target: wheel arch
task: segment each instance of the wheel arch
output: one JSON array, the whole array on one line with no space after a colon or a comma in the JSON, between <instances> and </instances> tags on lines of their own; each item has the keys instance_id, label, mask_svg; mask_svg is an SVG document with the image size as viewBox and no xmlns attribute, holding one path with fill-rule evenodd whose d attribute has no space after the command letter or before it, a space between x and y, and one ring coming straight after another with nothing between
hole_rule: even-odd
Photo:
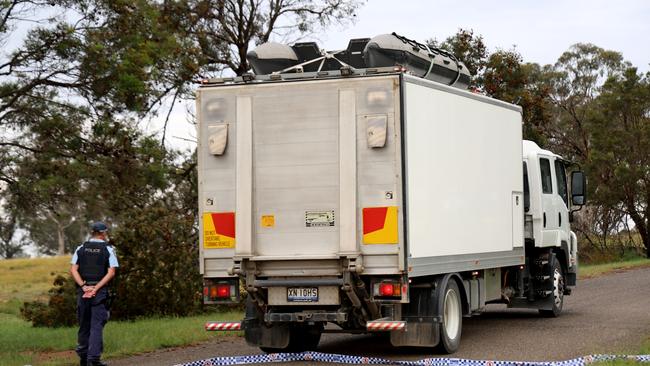
<instances>
[{"instance_id":1,"label":"wheel arch","mask_svg":"<svg viewBox=\"0 0 650 366\"><path fill-rule=\"evenodd\" d=\"M437 278L435 282L436 286L436 299L437 297L435 312L435 316L441 316L440 312L441 312L443 308L444 296L442 296L442 292L446 288L449 281L454 281L457 285L460 293L462 310L463 315L466 315L470 314L470 307L464 282L461 277L458 273L449 273Z\"/></svg>"}]
</instances>

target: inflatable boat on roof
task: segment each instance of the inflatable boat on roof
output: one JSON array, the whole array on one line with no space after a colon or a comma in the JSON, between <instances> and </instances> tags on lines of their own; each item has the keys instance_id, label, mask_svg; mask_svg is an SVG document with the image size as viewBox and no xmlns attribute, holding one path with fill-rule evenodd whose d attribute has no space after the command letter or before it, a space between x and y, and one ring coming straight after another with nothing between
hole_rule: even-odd
<instances>
[{"instance_id":1,"label":"inflatable boat on roof","mask_svg":"<svg viewBox=\"0 0 650 366\"><path fill-rule=\"evenodd\" d=\"M315 42L297 43L292 46L271 42L263 44L248 53L247 58L256 75L283 73L331 71L346 67L354 69L375 68L397 66L402 67L412 74L430 80L461 88L468 88L470 81L470 74L466 66L452 54L444 50L426 45L393 33L369 38L352 39L345 50L326 52L321 50Z\"/></svg>"}]
</instances>

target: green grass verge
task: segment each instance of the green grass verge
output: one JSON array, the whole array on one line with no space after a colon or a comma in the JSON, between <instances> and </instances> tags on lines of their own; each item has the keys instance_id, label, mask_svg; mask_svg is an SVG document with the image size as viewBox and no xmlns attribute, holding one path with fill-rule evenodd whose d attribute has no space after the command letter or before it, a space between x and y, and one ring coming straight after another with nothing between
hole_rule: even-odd
<instances>
[{"instance_id":1,"label":"green grass verge","mask_svg":"<svg viewBox=\"0 0 650 366\"><path fill-rule=\"evenodd\" d=\"M639 257L628 259L628 260L600 264L588 265L580 265L578 272L580 278L588 278L598 276L604 274L621 270L630 269L640 267L650 266L650 259Z\"/></svg>"},{"instance_id":2,"label":"green grass verge","mask_svg":"<svg viewBox=\"0 0 650 366\"><path fill-rule=\"evenodd\" d=\"M643 364L632 360L614 360L616 361L599 362L594 365L601 366L638 366ZM624 352L625 354L632 355L650 355L650 337L644 341L642 345L638 351L633 350L628 352Z\"/></svg>"},{"instance_id":3,"label":"green grass verge","mask_svg":"<svg viewBox=\"0 0 650 366\"><path fill-rule=\"evenodd\" d=\"M234 311L225 313L217 313L181 318L150 318L133 321L109 321L105 327L104 336L104 358L120 357L170 347L195 344L219 336L224 333L203 331L203 326L206 321L215 320L235 321L243 318L242 313ZM69 365L74 365L79 361L73 351L76 345L76 327L54 328L36 328L14 315L0 314L0 323L2 327L0 334L0 364L9 366L36 365L58 366Z\"/></svg>"}]
</instances>

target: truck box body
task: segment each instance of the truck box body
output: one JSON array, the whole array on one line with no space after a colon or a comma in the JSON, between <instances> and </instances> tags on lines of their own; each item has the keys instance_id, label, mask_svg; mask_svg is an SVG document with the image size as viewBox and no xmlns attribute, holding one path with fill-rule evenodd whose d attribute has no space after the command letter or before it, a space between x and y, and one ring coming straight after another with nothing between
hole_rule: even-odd
<instances>
[{"instance_id":1,"label":"truck box body","mask_svg":"<svg viewBox=\"0 0 650 366\"><path fill-rule=\"evenodd\" d=\"M277 82L227 84L203 87L198 91L199 149L200 266L204 277L234 277L233 268L242 260L256 262L259 277L341 276L342 260L351 261L363 275L405 275L415 277L524 264L521 108L479 95L401 73L372 76L328 78Z\"/></svg>"}]
</instances>

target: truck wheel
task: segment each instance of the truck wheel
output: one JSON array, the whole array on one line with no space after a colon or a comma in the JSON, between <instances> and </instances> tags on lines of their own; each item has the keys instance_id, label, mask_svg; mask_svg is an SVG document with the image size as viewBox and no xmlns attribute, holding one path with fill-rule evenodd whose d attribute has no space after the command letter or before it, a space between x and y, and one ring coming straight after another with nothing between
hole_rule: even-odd
<instances>
[{"instance_id":1,"label":"truck wheel","mask_svg":"<svg viewBox=\"0 0 650 366\"><path fill-rule=\"evenodd\" d=\"M450 279L444 291L443 308L441 312L442 320L439 324L440 330L440 342L437 349L441 352L451 354L458 350L460 343L462 328L462 309L460 292L456 281Z\"/></svg>"},{"instance_id":2,"label":"truck wheel","mask_svg":"<svg viewBox=\"0 0 650 366\"><path fill-rule=\"evenodd\" d=\"M553 300L553 306L551 310L545 309L539 309L540 314L546 317L558 317L561 313L563 306L563 301L565 289L565 283L562 268L554 254L551 259L552 261L552 269L551 278L553 282L553 288L552 292Z\"/></svg>"}]
</instances>

